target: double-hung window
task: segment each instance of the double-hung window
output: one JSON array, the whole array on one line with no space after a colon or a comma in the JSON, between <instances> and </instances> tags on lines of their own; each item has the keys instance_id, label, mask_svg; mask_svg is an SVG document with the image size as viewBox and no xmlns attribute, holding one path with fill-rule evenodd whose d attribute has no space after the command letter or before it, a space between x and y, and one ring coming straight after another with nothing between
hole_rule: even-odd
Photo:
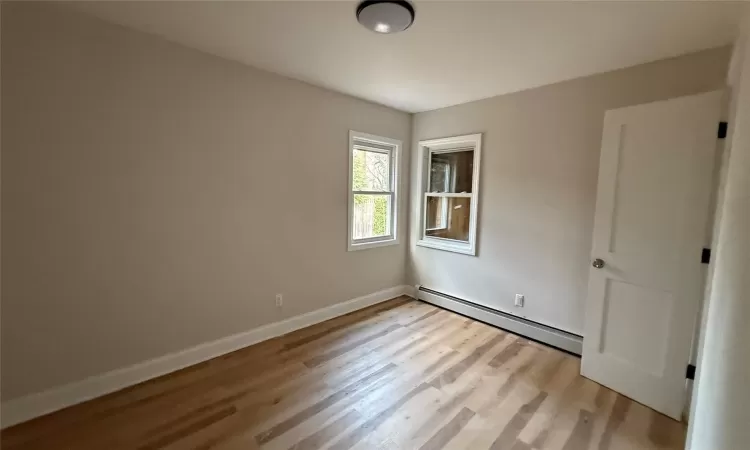
<instances>
[{"instance_id":1,"label":"double-hung window","mask_svg":"<svg viewBox=\"0 0 750 450\"><path fill-rule=\"evenodd\" d=\"M399 151L401 147L400 141L353 131L350 131L349 148L349 196L348 219L348 247L349 251L395 244L398 244L397 225L397 213L398 205L397 190Z\"/></svg>"},{"instance_id":2,"label":"double-hung window","mask_svg":"<svg viewBox=\"0 0 750 450\"><path fill-rule=\"evenodd\" d=\"M419 142L422 166L420 173L422 190L419 220L421 224L420 236L417 245L472 255L476 255L476 236L479 178L479 166L481 147L481 133Z\"/></svg>"}]
</instances>

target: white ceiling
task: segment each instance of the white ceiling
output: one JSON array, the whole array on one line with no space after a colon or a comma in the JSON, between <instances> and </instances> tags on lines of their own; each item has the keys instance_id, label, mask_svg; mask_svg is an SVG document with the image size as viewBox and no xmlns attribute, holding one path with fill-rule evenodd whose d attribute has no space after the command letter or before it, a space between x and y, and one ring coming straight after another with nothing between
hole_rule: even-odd
<instances>
[{"instance_id":1,"label":"white ceiling","mask_svg":"<svg viewBox=\"0 0 750 450\"><path fill-rule=\"evenodd\" d=\"M408 31L393 35L379 35L362 28L354 18L355 2L225 2L221 1L181 2L98 1L74 4L76 8L102 18L163 37L200 50L412 113L429 110L620 68L731 43L737 30L740 4L726 2L481 2L416 2L416 22Z\"/></svg>"}]
</instances>

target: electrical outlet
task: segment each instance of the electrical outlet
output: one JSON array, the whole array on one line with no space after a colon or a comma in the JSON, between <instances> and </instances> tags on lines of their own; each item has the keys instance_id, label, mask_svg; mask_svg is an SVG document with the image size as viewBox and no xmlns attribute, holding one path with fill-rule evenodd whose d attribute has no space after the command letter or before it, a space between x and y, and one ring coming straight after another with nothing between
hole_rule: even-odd
<instances>
[{"instance_id":1,"label":"electrical outlet","mask_svg":"<svg viewBox=\"0 0 750 450\"><path fill-rule=\"evenodd\" d=\"M515 300L514 305L517 307L524 307L525 298L524 295L520 294L516 294L515 296Z\"/></svg>"},{"instance_id":2,"label":"electrical outlet","mask_svg":"<svg viewBox=\"0 0 750 450\"><path fill-rule=\"evenodd\" d=\"M282 307L283 305L283 298L282 294L276 294L275 300L277 308L278 307Z\"/></svg>"}]
</instances>

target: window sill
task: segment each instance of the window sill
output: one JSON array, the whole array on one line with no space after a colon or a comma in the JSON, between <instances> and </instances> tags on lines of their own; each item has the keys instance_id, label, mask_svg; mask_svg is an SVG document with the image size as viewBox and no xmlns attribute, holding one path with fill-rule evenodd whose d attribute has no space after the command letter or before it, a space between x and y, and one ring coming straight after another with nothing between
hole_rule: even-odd
<instances>
[{"instance_id":1,"label":"window sill","mask_svg":"<svg viewBox=\"0 0 750 450\"><path fill-rule=\"evenodd\" d=\"M350 242L348 246L348 251L355 251L388 246L397 245L399 242L397 238L385 238L385 239L366 242L358 243Z\"/></svg>"},{"instance_id":2,"label":"window sill","mask_svg":"<svg viewBox=\"0 0 750 450\"><path fill-rule=\"evenodd\" d=\"M476 256L476 250L474 245L470 242L466 243L452 242L449 240L427 239L424 238L416 242L417 246L425 247L473 256Z\"/></svg>"}]
</instances>

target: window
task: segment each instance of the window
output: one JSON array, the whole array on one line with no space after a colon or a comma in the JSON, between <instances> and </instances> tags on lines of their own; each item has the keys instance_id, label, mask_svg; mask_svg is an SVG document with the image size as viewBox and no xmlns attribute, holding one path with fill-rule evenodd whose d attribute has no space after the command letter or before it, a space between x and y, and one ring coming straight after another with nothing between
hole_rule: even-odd
<instances>
[{"instance_id":1,"label":"window","mask_svg":"<svg viewBox=\"0 0 750 450\"><path fill-rule=\"evenodd\" d=\"M423 186L419 214L419 223L423 224L417 245L472 255L476 255L476 236L480 156L481 148L481 133L419 142L422 164L420 185Z\"/></svg>"},{"instance_id":2,"label":"window","mask_svg":"<svg viewBox=\"0 0 750 450\"><path fill-rule=\"evenodd\" d=\"M350 131L349 156L349 170L348 247L349 251L388 245L397 244L397 173L398 157L401 141Z\"/></svg>"}]
</instances>

